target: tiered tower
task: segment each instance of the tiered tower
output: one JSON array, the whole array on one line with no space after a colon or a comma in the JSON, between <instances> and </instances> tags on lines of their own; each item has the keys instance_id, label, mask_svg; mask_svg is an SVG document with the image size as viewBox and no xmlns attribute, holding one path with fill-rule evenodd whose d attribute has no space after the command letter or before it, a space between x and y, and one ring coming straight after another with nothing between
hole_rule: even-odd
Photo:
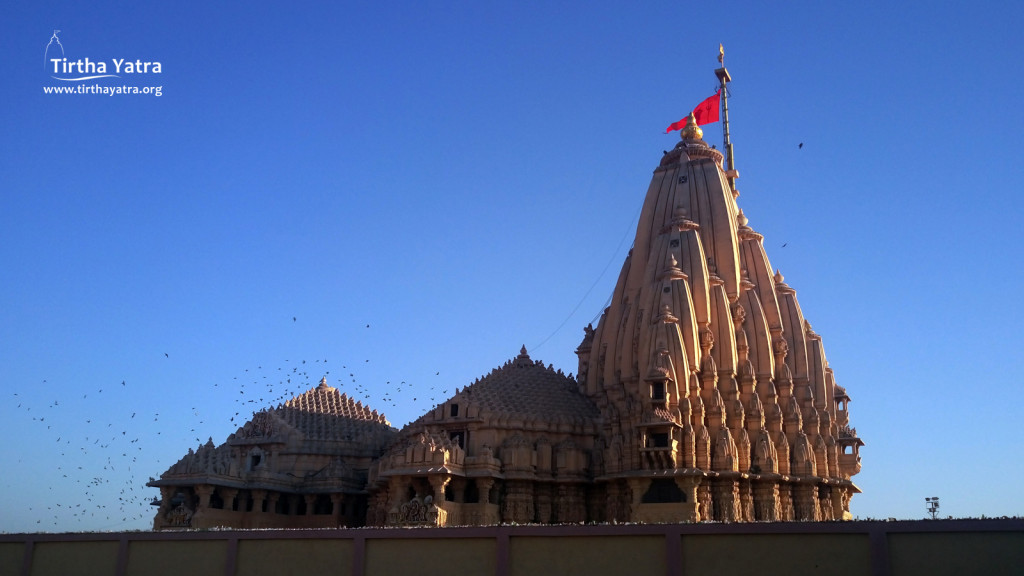
<instances>
[{"instance_id":1,"label":"tiered tower","mask_svg":"<svg viewBox=\"0 0 1024 576\"><path fill-rule=\"evenodd\" d=\"M598 405L602 415L603 470L597 470L597 483L604 483L609 520L680 521L827 520L849 518L849 500L858 490L849 478L860 471L859 447L863 444L849 426L846 391L835 383L821 341L801 312L795 292L769 264L761 235L753 230L737 203L731 143L726 142L729 164L723 169L723 154L706 144L692 114L675 149L665 154L654 173L641 213L634 244L623 266L611 300L595 331L589 327L578 351L580 389ZM727 108L726 84L730 79L724 66L716 72L722 84L723 106Z\"/></svg>"}]
</instances>

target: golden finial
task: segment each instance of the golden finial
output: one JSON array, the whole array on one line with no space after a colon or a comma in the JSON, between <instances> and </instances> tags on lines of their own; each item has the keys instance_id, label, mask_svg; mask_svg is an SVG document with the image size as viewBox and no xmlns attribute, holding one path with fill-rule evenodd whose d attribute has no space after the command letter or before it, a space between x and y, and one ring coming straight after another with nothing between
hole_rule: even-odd
<instances>
[{"instance_id":1,"label":"golden finial","mask_svg":"<svg viewBox=\"0 0 1024 576\"><path fill-rule=\"evenodd\" d=\"M718 60L720 63L724 65L724 48L722 44L720 42L720 46Z\"/></svg>"},{"instance_id":2,"label":"golden finial","mask_svg":"<svg viewBox=\"0 0 1024 576\"><path fill-rule=\"evenodd\" d=\"M687 119L685 127L681 131L681 139L689 141L702 141L703 133L702 129L697 124L694 114L691 112Z\"/></svg>"}]
</instances>

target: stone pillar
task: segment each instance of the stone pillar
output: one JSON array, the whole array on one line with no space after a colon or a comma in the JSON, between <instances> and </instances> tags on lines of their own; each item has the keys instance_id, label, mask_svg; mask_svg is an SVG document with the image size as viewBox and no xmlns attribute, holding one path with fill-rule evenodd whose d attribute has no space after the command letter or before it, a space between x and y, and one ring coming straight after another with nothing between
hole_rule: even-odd
<instances>
[{"instance_id":1,"label":"stone pillar","mask_svg":"<svg viewBox=\"0 0 1024 576\"><path fill-rule=\"evenodd\" d=\"M620 505L619 501L620 495L619 484L615 481L606 482L605 494L606 498L605 508L606 512L606 521L613 523L626 520L620 515Z\"/></svg>"},{"instance_id":2,"label":"stone pillar","mask_svg":"<svg viewBox=\"0 0 1024 576\"><path fill-rule=\"evenodd\" d=\"M834 520L832 501L833 497L832 490L829 486L821 486L818 491L819 515L819 519L822 521L829 521Z\"/></svg>"},{"instance_id":3,"label":"stone pillar","mask_svg":"<svg viewBox=\"0 0 1024 576\"><path fill-rule=\"evenodd\" d=\"M507 481L506 486L505 497L502 507L502 521L520 524L526 524L532 522L534 517L533 496L532 483L528 481Z\"/></svg>"},{"instance_id":4,"label":"stone pillar","mask_svg":"<svg viewBox=\"0 0 1024 576\"><path fill-rule=\"evenodd\" d=\"M634 513L639 510L639 506L642 502L643 495L647 492L653 479L641 477L639 478L629 478L628 481L629 487L632 493L632 500L631 502Z\"/></svg>"},{"instance_id":5,"label":"stone pillar","mask_svg":"<svg viewBox=\"0 0 1024 576\"><path fill-rule=\"evenodd\" d=\"M552 523L552 496L553 490L551 484L536 484L534 491L534 497L535 521L544 524Z\"/></svg>"},{"instance_id":6,"label":"stone pillar","mask_svg":"<svg viewBox=\"0 0 1024 576\"><path fill-rule=\"evenodd\" d=\"M727 479L716 480L713 486L712 493L713 503L716 508L715 520L726 522L735 522L739 520L739 490L736 481Z\"/></svg>"},{"instance_id":7,"label":"stone pillar","mask_svg":"<svg viewBox=\"0 0 1024 576\"><path fill-rule=\"evenodd\" d=\"M851 490L847 487L837 488L832 498L833 512L833 517L838 520L850 520L851 516L848 507Z\"/></svg>"},{"instance_id":8,"label":"stone pillar","mask_svg":"<svg viewBox=\"0 0 1024 576\"><path fill-rule=\"evenodd\" d=\"M428 480L432 490L433 501L435 506L440 506L445 500L445 489L451 479L448 475L433 475L428 477Z\"/></svg>"},{"instance_id":9,"label":"stone pillar","mask_svg":"<svg viewBox=\"0 0 1024 576\"><path fill-rule=\"evenodd\" d=\"M714 513L712 503L711 487L709 478L703 478L697 488L697 497L699 506L698 515L698 521L709 521L714 519Z\"/></svg>"},{"instance_id":10,"label":"stone pillar","mask_svg":"<svg viewBox=\"0 0 1024 576\"><path fill-rule=\"evenodd\" d=\"M280 493L275 491L276 492L270 492L267 496L267 512L273 514L277 513L277 504L281 495Z\"/></svg>"},{"instance_id":11,"label":"stone pillar","mask_svg":"<svg viewBox=\"0 0 1024 576\"><path fill-rule=\"evenodd\" d=\"M368 510L373 514L368 516L367 521L367 525L374 526L385 526L387 521L387 515L389 508L389 491L381 488L371 500L372 507Z\"/></svg>"},{"instance_id":12,"label":"stone pillar","mask_svg":"<svg viewBox=\"0 0 1024 576\"><path fill-rule=\"evenodd\" d=\"M381 526L383 523L381 519L381 508L385 505L384 500L386 492L379 490L370 494L367 499L367 506L364 526ZM347 517L345 521L347 526Z\"/></svg>"},{"instance_id":13,"label":"stone pillar","mask_svg":"<svg viewBox=\"0 0 1024 576\"><path fill-rule=\"evenodd\" d=\"M167 521L167 515L171 509L170 503L175 493L175 487L163 486L159 488L160 492L160 505L153 519L153 530L160 530Z\"/></svg>"},{"instance_id":14,"label":"stone pillar","mask_svg":"<svg viewBox=\"0 0 1024 576\"><path fill-rule=\"evenodd\" d=\"M479 497L478 499L480 504L486 504L490 503L490 493L495 483L494 479L490 477L486 477L482 478L477 478L476 481Z\"/></svg>"},{"instance_id":15,"label":"stone pillar","mask_svg":"<svg viewBox=\"0 0 1024 576\"><path fill-rule=\"evenodd\" d=\"M169 486L160 487L161 500L159 508L156 515L158 519L162 519L171 509L171 501L176 493L177 488Z\"/></svg>"},{"instance_id":16,"label":"stone pillar","mask_svg":"<svg viewBox=\"0 0 1024 576\"><path fill-rule=\"evenodd\" d=\"M210 485L195 485L193 488L199 499L197 507L197 511L201 509L209 509L210 504L210 500L214 490L214 487Z\"/></svg>"},{"instance_id":17,"label":"stone pillar","mask_svg":"<svg viewBox=\"0 0 1024 576\"><path fill-rule=\"evenodd\" d=\"M344 499L344 494L340 493L331 493L330 497L332 504L332 515L335 520L335 523L340 526L346 524L345 516L341 512ZM369 505L367 514L370 515L373 507L373 499L371 498L368 502Z\"/></svg>"},{"instance_id":18,"label":"stone pillar","mask_svg":"<svg viewBox=\"0 0 1024 576\"><path fill-rule=\"evenodd\" d=\"M586 516L585 504L582 492L582 486L575 484L560 484L558 487L556 501L556 520L559 522L576 523L586 521Z\"/></svg>"},{"instance_id":19,"label":"stone pillar","mask_svg":"<svg viewBox=\"0 0 1024 576\"><path fill-rule=\"evenodd\" d=\"M751 483L748 479L739 481L740 505L740 521L746 522L750 522L754 521L754 510L753 497Z\"/></svg>"},{"instance_id":20,"label":"stone pillar","mask_svg":"<svg viewBox=\"0 0 1024 576\"><path fill-rule=\"evenodd\" d=\"M262 513L263 509L263 504L266 498L267 491L262 489L254 489L250 491L253 501L253 513Z\"/></svg>"},{"instance_id":21,"label":"stone pillar","mask_svg":"<svg viewBox=\"0 0 1024 576\"><path fill-rule=\"evenodd\" d=\"M465 502L465 493L468 481L463 477L451 477L451 483L453 494L454 502L460 503L460 504Z\"/></svg>"},{"instance_id":22,"label":"stone pillar","mask_svg":"<svg viewBox=\"0 0 1024 576\"><path fill-rule=\"evenodd\" d=\"M607 522L607 517L604 505L605 498L604 491L605 486L602 484L593 484L579 487L586 502L586 520L590 522Z\"/></svg>"},{"instance_id":23,"label":"stone pillar","mask_svg":"<svg viewBox=\"0 0 1024 576\"><path fill-rule=\"evenodd\" d=\"M474 506L476 511L472 513L472 523L476 525L484 525L497 522L501 519L491 517L489 512L490 498L490 493L495 483L494 479L490 477L482 477L475 480L478 491L478 503Z\"/></svg>"},{"instance_id":24,"label":"stone pillar","mask_svg":"<svg viewBox=\"0 0 1024 576\"><path fill-rule=\"evenodd\" d=\"M233 501L240 491L236 489L219 487L218 492L222 497L224 505L224 509L229 511L234 510Z\"/></svg>"},{"instance_id":25,"label":"stone pillar","mask_svg":"<svg viewBox=\"0 0 1024 576\"><path fill-rule=\"evenodd\" d=\"M676 484L683 493L684 497L684 502L692 506L692 512L687 516L680 518L681 521L688 522L698 522L700 518L697 508L698 496L698 489L699 479L692 477L675 477L674 480Z\"/></svg>"},{"instance_id":26,"label":"stone pillar","mask_svg":"<svg viewBox=\"0 0 1024 576\"><path fill-rule=\"evenodd\" d=\"M375 526L385 526L388 522L388 515L392 501L391 502L392 497L389 489L387 487L382 489L378 494L377 509L377 516Z\"/></svg>"},{"instance_id":27,"label":"stone pillar","mask_svg":"<svg viewBox=\"0 0 1024 576\"><path fill-rule=\"evenodd\" d=\"M390 506L388 512L388 519L385 521L388 525L397 520L400 510L401 505L405 502L405 491L407 478L403 476L390 477L389 483L390 501Z\"/></svg>"},{"instance_id":28,"label":"stone pillar","mask_svg":"<svg viewBox=\"0 0 1024 576\"><path fill-rule=\"evenodd\" d=\"M753 492L754 521L776 521L780 519L779 514L779 492L777 484L773 482L762 482L754 483Z\"/></svg>"},{"instance_id":29,"label":"stone pillar","mask_svg":"<svg viewBox=\"0 0 1024 576\"><path fill-rule=\"evenodd\" d=\"M314 515L315 511L315 506L317 498L317 494L306 494L302 496L305 504L305 515L309 516Z\"/></svg>"},{"instance_id":30,"label":"stone pillar","mask_svg":"<svg viewBox=\"0 0 1024 576\"><path fill-rule=\"evenodd\" d=\"M780 484L778 488L779 492L780 506L780 510L779 521L791 521L795 520L794 507L793 509L792 485L788 484Z\"/></svg>"},{"instance_id":31,"label":"stone pillar","mask_svg":"<svg viewBox=\"0 0 1024 576\"><path fill-rule=\"evenodd\" d=\"M793 487L793 503L795 520L800 521L818 521L817 487L812 484L798 484Z\"/></svg>"},{"instance_id":32,"label":"stone pillar","mask_svg":"<svg viewBox=\"0 0 1024 576\"><path fill-rule=\"evenodd\" d=\"M428 478L433 494L433 504L436 514L436 518L428 518L428 521L432 519L434 525L439 526L444 526L448 524L448 512L451 507L445 505L445 489L452 477L445 475L435 475Z\"/></svg>"}]
</instances>

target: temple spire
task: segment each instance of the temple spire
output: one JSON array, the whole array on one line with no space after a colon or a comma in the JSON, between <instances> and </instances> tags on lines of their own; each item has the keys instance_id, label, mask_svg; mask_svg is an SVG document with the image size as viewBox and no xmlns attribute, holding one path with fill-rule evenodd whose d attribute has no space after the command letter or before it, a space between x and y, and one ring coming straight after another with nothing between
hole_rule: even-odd
<instances>
[{"instance_id":1,"label":"temple spire","mask_svg":"<svg viewBox=\"0 0 1024 576\"><path fill-rule=\"evenodd\" d=\"M720 44L718 60L722 68L716 69L715 73L720 82L720 88L722 107L723 144L726 154L726 176L728 180L731 191L734 197L739 196L736 188L735 181L739 175L735 168L734 161L733 147L730 138L728 108L728 93L727 84L731 82L731 78L724 64L724 47Z\"/></svg>"}]
</instances>

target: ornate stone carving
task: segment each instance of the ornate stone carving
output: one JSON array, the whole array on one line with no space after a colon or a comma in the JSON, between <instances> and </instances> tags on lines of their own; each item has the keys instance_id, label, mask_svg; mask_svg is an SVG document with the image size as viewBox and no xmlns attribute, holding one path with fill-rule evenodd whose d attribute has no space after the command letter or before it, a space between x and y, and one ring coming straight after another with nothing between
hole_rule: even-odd
<instances>
[{"instance_id":1,"label":"ornate stone carving","mask_svg":"<svg viewBox=\"0 0 1024 576\"><path fill-rule=\"evenodd\" d=\"M415 497L400 506L397 521L401 524L426 524L437 525L438 510L433 502L433 496L427 496L424 498Z\"/></svg>"},{"instance_id":2,"label":"ornate stone carving","mask_svg":"<svg viewBox=\"0 0 1024 576\"><path fill-rule=\"evenodd\" d=\"M193 514L193 510L185 506L184 503L180 503L171 510L167 512L165 517L167 525L174 527L190 527Z\"/></svg>"}]
</instances>

